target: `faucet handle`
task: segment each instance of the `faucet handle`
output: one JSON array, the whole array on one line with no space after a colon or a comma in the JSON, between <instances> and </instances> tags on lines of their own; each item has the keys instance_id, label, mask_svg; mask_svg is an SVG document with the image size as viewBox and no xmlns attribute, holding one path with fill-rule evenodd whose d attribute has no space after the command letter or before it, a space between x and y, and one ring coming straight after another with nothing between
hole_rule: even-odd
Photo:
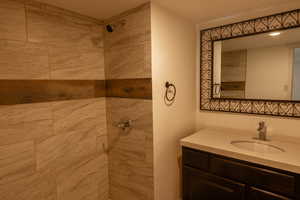
<instances>
[{"instance_id":1,"label":"faucet handle","mask_svg":"<svg viewBox=\"0 0 300 200\"><path fill-rule=\"evenodd\" d=\"M259 124L259 126L257 130L258 132L258 138L253 138L256 139L264 141L268 141L267 138L267 130L266 123L264 121L260 121Z\"/></svg>"},{"instance_id":2,"label":"faucet handle","mask_svg":"<svg viewBox=\"0 0 300 200\"><path fill-rule=\"evenodd\" d=\"M133 123L133 120L123 120L125 121L120 121L117 125L117 127L123 129L121 130L126 130L127 128L131 128Z\"/></svg>"},{"instance_id":3,"label":"faucet handle","mask_svg":"<svg viewBox=\"0 0 300 200\"><path fill-rule=\"evenodd\" d=\"M259 126L258 130L260 130L266 127L266 125L265 121L260 121L259 124Z\"/></svg>"}]
</instances>

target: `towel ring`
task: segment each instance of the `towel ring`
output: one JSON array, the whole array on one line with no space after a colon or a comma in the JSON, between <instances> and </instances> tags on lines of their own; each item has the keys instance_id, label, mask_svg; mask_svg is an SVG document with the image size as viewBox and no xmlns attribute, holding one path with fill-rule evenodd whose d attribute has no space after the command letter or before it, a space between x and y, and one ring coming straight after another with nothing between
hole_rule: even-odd
<instances>
[{"instance_id":1,"label":"towel ring","mask_svg":"<svg viewBox=\"0 0 300 200\"><path fill-rule=\"evenodd\" d=\"M165 85L166 88L164 100L165 100L165 104L168 106L171 106L174 102L176 97L176 93L177 93L175 85L169 82L166 82Z\"/></svg>"}]
</instances>

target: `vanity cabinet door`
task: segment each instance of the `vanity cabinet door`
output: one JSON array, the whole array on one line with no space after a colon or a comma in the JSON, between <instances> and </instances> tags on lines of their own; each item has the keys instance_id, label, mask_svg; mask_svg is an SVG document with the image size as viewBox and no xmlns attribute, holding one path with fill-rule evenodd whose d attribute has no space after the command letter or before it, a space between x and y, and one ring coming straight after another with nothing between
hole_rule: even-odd
<instances>
[{"instance_id":1,"label":"vanity cabinet door","mask_svg":"<svg viewBox=\"0 0 300 200\"><path fill-rule=\"evenodd\" d=\"M196 150L185 148L184 147L182 151L183 155L183 164L186 165L205 171L208 171L209 169L209 161L210 157L208 153L202 152Z\"/></svg>"},{"instance_id":2,"label":"vanity cabinet door","mask_svg":"<svg viewBox=\"0 0 300 200\"><path fill-rule=\"evenodd\" d=\"M277 193L288 196L295 196L296 177L294 175L290 175L268 169L263 168L254 166L236 161L229 160L225 158L213 157L212 156L210 164L210 170L213 174L243 183Z\"/></svg>"},{"instance_id":3,"label":"vanity cabinet door","mask_svg":"<svg viewBox=\"0 0 300 200\"><path fill-rule=\"evenodd\" d=\"M279 195L269 192L252 187L249 190L248 194L247 192L247 200L292 200L292 199Z\"/></svg>"},{"instance_id":4,"label":"vanity cabinet door","mask_svg":"<svg viewBox=\"0 0 300 200\"><path fill-rule=\"evenodd\" d=\"M209 174L197 169L192 168L184 165L183 170L183 200L219 200L223 199L234 200L243 200L245 193L245 186L242 184L226 179Z\"/></svg>"}]
</instances>

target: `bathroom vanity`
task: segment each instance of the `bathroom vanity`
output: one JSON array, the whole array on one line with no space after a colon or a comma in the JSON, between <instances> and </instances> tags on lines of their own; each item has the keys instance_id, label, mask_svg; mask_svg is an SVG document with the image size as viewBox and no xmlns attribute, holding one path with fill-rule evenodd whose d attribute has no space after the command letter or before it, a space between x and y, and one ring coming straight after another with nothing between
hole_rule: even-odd
<instances>
[{"instance_id":1,"label":"bathroom vanity","mask_svg":"<svg viewBox=\"0 0 300 200\"><path fill-rule=\"evenodd\" d=\"M296 69L300 69L300 41L299 37L300 31L300 9L286 12L206 29L201 31L200 38L200 110L205 111L276 116L296 118L300 118L300 89L295 88L300 85L299 74ZM259 134L253 132L219 129L205 129L181 141L183 157L183 200L267 200L300 199L300 144L297 139L273 135L271 140L267 140L267 130L265 124L261 122L258 129Z\"/></svg>"},{"instance_id":2,"label":"bathroom vanity","mask_svg":"<svg viewBox=\"0 0 300 200\"><path fill-rule=\"evenodd\" d=\"M183 200L261 200L277 200L300 199L300 166L299 145L292 140L287 139L284 141L277 137L267 142L254 141L252 133L241 133L231 130L205 129L189 137L185 138L181 141L183 157ZM247 143L245 146L241 145L236 145L239 141ZM252 150L250 147L252 142Z\"/></svg>"}]
</instances>

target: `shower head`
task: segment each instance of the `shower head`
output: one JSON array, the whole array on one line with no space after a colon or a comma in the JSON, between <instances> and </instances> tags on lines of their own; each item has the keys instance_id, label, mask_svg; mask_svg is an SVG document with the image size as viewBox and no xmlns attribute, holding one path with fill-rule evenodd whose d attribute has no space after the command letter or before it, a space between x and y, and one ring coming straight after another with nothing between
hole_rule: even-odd
<instances>
[{"instance_id":1,"label":"shower head","mask_svg":"<svg viewBox=\"0 0 300 200\"><path fill-rule=\"evenodd\" d=\"M114 32L115 29L119 29L123 28L126 24L126 21L125 20L122 20L118 21L113 24L107 24L106 27L107 32L111 33Z\"/></svg>"},{"instance_id":2,"label":"shower head","mask_svg":"<svg viewBox=\"0 0 300 200\"><path fill-rule=\"evenodd\" d=\"M106 28L107 32L111 33L112 32L114 31L113 27L114 26L109 24L105 26L107 27Z\"/></svg>"}]
</instances>

